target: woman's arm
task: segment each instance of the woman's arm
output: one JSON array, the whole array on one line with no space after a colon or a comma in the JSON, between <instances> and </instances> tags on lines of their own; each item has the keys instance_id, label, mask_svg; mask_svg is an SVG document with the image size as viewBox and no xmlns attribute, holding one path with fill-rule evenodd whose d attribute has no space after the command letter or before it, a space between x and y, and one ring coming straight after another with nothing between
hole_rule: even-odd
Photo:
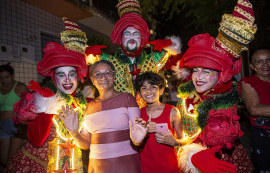
<instances>
[{"instance_id":1,"label":"woman's arm","mask_svg":"<svg viewBox=\"0 0 270 173\"><path fill-rule=\"evenodd\" d=\"M252 88L250 84L243 82L241 83L242 87L242 94L244 102L249 112L252 116L269 117L270 117L270 105L268 104L260 104L260 100L259 96L257 92L254 88Z\"/></svg>"},{"instance_id":2,"label":"woman's arm","mask_svg":"<svg viewBox=\"0 0 270 173\"><path fill-rule=\"evenodd\" d=\"M72 133L70 131L70 133L74 139L76 143L76 145L80 148L84 150L88 150L90 146L90 144L91 134L89 133L82 134L78 132Z\"/></svg>"},{"instance_id":3,"label":"woman's arm","mask_svg":"<svg viewBox=\"0 0 270 173\"><path fill-rule=\"evenodd\" d=\"M184 133L181 120L181 116L179 110L177 108L173 107L171 111L171 117L170 119L173 130L176 132L177 137L176 144L175 146L184 145L185 145L186 141L184 138Z\"/></svg>"},{"instance_id":4,"label":"woman's arm","mask_svg":"<svg viewBox=\"0 0 270 173\"><path fill-rule=\"evenodd\" d=\"M24 92L29 91L29 90L25 84L20 82L19 81L15 88L15 92L20 98Z\"/></svg>"}]
</instances>

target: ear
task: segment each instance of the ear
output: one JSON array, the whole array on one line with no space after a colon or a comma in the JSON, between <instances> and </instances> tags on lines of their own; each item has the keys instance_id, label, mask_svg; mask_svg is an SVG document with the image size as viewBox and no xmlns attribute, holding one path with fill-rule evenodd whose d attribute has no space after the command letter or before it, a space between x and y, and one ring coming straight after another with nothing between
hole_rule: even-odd
<instances>
[{"instance_id":1,"label":"ear","mask_svg":"<svg viewBox=\"0 0 270 173\"><path fill-rule=\"evenodd\" d=\"M138 95L141 97L142 97L140 91L138 91Z\"/></svg>"},{"instance_id":2,"label":"ear","mask_svg":"<svg viewBox=\"0 0 270 173\"><path fill-rule=\"evenodd\" d=\"M160 89L160 97L162 95L164 91L164 87Z\"/></svg>"},{"instance_id":3,"label":"ear","mask_svg":"<svg viewBox=\"0 0 270 173\"><path fill-rule=\"evenodd\" d=\"M255 70L255 67L251 64L250 63L250 68L253 70Z\"/></svg>"}]
</instances>

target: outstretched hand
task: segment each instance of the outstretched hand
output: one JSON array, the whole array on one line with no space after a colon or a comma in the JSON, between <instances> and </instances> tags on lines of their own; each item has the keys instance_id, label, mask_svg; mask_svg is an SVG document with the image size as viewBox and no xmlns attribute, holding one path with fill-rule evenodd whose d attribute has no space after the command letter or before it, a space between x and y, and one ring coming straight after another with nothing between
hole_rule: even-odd
<instances>
[{"instance_id":1,"label":"outstretched hand","mask_svg":"<svg viewBox=\"0 0 270 173\"><path fill-rule=\"evenodd\" d=\"M237 170L237 167L231 163L220 160L215 157L215 153L219 151L223 147L221 146L216 146L209 149L203 150L193 155L191 159L192 163L200 170L205 173L228 173L226 172L233 173L237 173L236 168Z\"/></svg>"},{"instance_id":2,"label":"outstretched hand","mask_svg":"<svg viewBox=\"0 0 270 173\"><path fill-rule=\"evenodd\" d=\"M102 54L102 51L99 49L103 48L107 48L107 45L92 45L94 46L90 46L86 48L85 53L86 55L93 54L93 56L100 55Z\"/></svg>"},{"instance_id":3,"label":"outstretched hand","mask_svg":"<svg viewBox=\"0 0 270 173\"><path fill-rule=\"evenodd\" d=\"M162 49L171 45L172 45L172 41L169 39L159 39L152 41L148 41L147 44L153 44L154 46L154 50L156 50L160 52L162 51Z\"/></svg>"},{"instance_id":4,"label":"outstretched hand","mask_svg":"<svg viewBox=\"0 0 270 173\"><path fill-rule=\"evenodd\" d=\"M147 133L146 122L140 118L135 118L134 124L129 120L130 136L134 144L138 146L141 144L145 137Z\"/></svg>"},{"instance_id":5,"label":"outstretched hand","mask_svg":"<svg viewBox=\"0 0 270 173\"><path fill-rule=\"evenodd\" d=\"M66 110L64 106L62 106L62 108L64 116L60 113L59 112L59 116L63 122L64 122L65 126L69 132L73 133L77 133L79 129L79 124L78 113L79 113L78 111L74 112L73 104L69 107L68 103L66 106Z\"/></svg>"}]
</instances>

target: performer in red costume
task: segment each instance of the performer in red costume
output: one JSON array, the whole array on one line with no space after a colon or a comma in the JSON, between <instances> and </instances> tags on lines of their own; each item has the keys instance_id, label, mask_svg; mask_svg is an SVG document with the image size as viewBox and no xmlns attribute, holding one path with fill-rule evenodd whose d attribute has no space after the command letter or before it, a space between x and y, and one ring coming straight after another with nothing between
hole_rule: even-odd
<instances>
[{"instance_id":1,"label":"performer in red costume","mask_svg":"<svg viewBox=\"0 0 270 173\"><path fill-rule=\"evenodd\" d=\"M115 52L114 56L101 52L100 49L105 47L96 45L88 47L86 50L86 54L88 55L87 60L92 63L99 60L107 60L113 63L116 69L116 74L115 89L121 92L130 93L137 98L137 101L140 107L145 104L137 97L134 85L134 80L139 73L150 71L158 73L164 69L168 70L182 57L181 50L181 43L179 38L174 36L168 37L165 39L160 39L149 42L150 32L148 25L141 15L140 5L138 0L120 0L117 6L120 19L116 23L113 31L111 34L111 39L112 43L122 46ZM154 44L154 52L148 55L144 49L147 44Z\"/></svg>"},{"instance_id":2,"label":"performer in red costume","mask_svg":"<svg viewBox=\"0 0 270 173\"><path fill-rule=\"evenodd\" d=\"M237 103L241 100L237 90L237 84L232 80L233 76L239 73L241 69L241 60L240 55L241 51L247 49L249 42L253 40L257 28L254 22L254 16L252 6L248 0L239 0L231 16L228 14L223 15L221 24L217 38L213 38L208 34L200 34L191 38L188 43L189 47L180 62L181 67L193 68L192 76L192 80L179 86L179 95L181 99L179 102L179 108L182 118L182 123L184 130L192 144L184 146L179 149L179 162L183 172L202 172L206 173L223 172L251 172L253 168L252 164L238 138L244 133L240 129L239 117L237 114Z\"/></svg>"},{"instance_id":3,"label":"performer in red costume","mask_svg":"<svg viewBox=\"0 0 270 173\"><path fill-rule=\"evenodd\" d=\"M63 105L69 104L77 108L79 112L78 116L80 121L80 126L82 126L82 116L87 102L80 90L77 89L79 79L83 82L87 69L84 52L86 40L86 36L76 24L66 18L63 18L67 30L61 33L61 40L64 44L64 47L54 42L48 42L43 50L45 55L42 60L37 64L37 72L41 75L51 77L52 81L47 82L44 87L40 87L38 82L30 81L31 86L27 87L33 91L24 93L21 100L15 104L14 111L17 112L17 121L24 124L28 124L27 135L29 139L22 149L13 155L5 171L10 173L19 172L70 172L74 171L82 173L83 171L82 167L81 150L75 144L74 140L66 129L58 115L61 110Z\"/></svg>"}]
</instances>

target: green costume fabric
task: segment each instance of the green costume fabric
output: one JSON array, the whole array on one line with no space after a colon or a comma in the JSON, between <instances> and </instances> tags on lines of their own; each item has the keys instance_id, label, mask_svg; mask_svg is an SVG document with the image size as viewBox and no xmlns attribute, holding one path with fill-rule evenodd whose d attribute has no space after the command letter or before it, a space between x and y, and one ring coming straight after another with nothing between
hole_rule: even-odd
<instances>
[{"instance_id":1,"label":"green costume fabric","mask_svg":"<svg viewBox=\"0 0 270 173\"><path fill-rule=\"evenodd\" d=\"M134 61L124 53L120 47L116 52L114 56L103 53L102 55L99 55L101 60L107 60L111 62L112 62L115 67L116 71L115 90L122 92L129 93L131 93L134 97L136 93L134 86L133 85L134 76L129 73L133 71L138 74L138 72L141 73L148 71L159 72L166 63L169 57L169 54L163 51L161 52L155 52L151 54L148 54L143 50L139 57L135 57ZM136 65L137 71L134 67L134 63Z\"/></svg>"}]
</instances>

